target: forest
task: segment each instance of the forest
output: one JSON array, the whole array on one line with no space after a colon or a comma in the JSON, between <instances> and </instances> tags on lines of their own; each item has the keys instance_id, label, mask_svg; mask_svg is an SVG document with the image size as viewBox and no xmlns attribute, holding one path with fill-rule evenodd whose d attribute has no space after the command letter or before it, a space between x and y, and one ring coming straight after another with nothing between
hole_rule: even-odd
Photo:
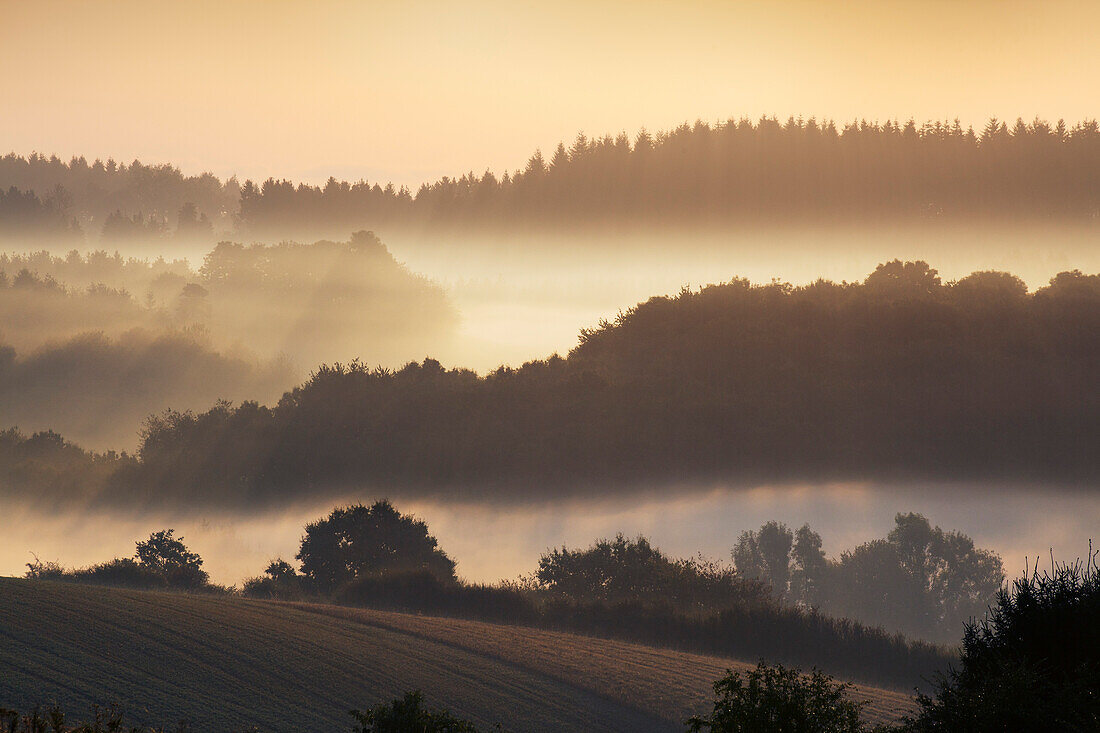
<instances>
[{"instance_id":1,"label":"forest","mask_svg":"<svg viewBox=\"0 0 1100 733\"><path fill-rule=\"evenodd\" d=\"M423 184L415 191L388 183L329 179L323 186L272 178L260 182L219 179L209 173L189 177L170 165L121 164L77 157L66 163L55 156L7 154L0 163L0 234L82 237L111 244L140 240L152 243L171 237L211 242L222 236L260 239L338 237L359 229L571 229L592 225L638 228L659 225L725 226L756 223L1027 219L1088 223L1100 216L1100 128L1094 119L1076 123L991 119L978 131L957 122L835 122L828 120L762 118L756 121L742 118L713 124L699 121L652 134L584 135L545 154L537 150L520 170L449 175Z\"/></svg>"},{"instance_id":2,"label":"forest","mask_svg":"<svg viewBox=\"0 0 1100 733\"><path fill-rule=\"evenodd\" d=\"M272 246L220 243L194 269L184 260L126 258L99 249L82 255L74 249L63 257L41 251L24 254L0 254L0 404L5 426L55 430L89 448L134 448L143 418L165 408L204 409L220 399L274 402L316 364L364 355L376 364L400 365L409 353L448 345L458 318L440 286L408 271L371 233L359 232L345 242L287 243Z\"/></svg>"},{"instance_id":3,"label":"forest","mask_svg":"<svg viewBox=\"0 0 1100 733\"><path fill-rule=\"evenodd\" d=\"M640 484L684 484L871 480L1086 485L1100 473L1095 445L1100 434L1100 410L1094 385L1100 350L1100 277L1065 271L1031 294L1011 273L981 272L946 284L927 263L893 261L881 265L861 283L755 284L738 280L652 299L582 332L572 352L485 374L444 366L431 358L396 369L372 368L359 361L325 364L273 405L219 403L203 413L172 409L147 419L136 454L93 479L46 482L30 496L97 500L118 506L280 506L304 499L336 497L346 486L388 485L412 496L448 496L500 501L583 495L595 486L606 493L634 491ZM56 459L75 466L107 460L69 445L10 434L0 470L20 479L3 485L17 497Z\"/></svg>"}]
</instances>

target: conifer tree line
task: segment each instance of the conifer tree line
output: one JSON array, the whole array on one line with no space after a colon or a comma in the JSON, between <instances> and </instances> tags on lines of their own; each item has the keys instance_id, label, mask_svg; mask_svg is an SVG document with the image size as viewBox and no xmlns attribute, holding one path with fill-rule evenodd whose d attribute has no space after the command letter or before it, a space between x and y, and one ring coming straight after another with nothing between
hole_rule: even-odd
<instances>
[{"instance_id":1,"label":"conifer tree line","mask_svg":"<svg viewBox=\"0 0 1100 733\"><path fill-rule=\"evenodd\" d=\"M330 180L320 186L270 178L264 182L221 180L209 173L188 177L171 165L120 164L76 157L67 163L54 156L9 154L0 159L0 233L31 230L55 234L77 230L90 239L241 236L266 237L344 236L350 230L410 226L554 228L569 225L636 223L764 223L802 218L811 221L1023 216L1088 221L1100 218L1100 129L1096 121L1008 123L993 118L978 130L955 122L835 122L766 118L709 124L699 121L655 134L585 136L546 154L537 150L521 169L498 174L488 170L424 183L415 191L390 184Z\"/></svg>"}]
</instances>

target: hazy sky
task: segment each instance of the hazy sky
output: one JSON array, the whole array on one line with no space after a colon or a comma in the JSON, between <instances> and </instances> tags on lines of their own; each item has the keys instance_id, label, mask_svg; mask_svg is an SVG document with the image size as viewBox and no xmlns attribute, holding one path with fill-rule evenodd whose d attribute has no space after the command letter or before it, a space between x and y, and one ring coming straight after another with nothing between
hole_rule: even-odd
<instances>
[{"instance_id":1,"label":"hazy sky","mask_svg":"<svg viewBox=\"0 0 1100 733\"><path fill-rule=\"evenodd\" d=\"M39 2L0 0L0 149L176 163L186 171L259 178L274 175L318 181L333 175L412 184L441 175L520 167L535 146L549 148L583 130L589 135L663 128L688 120L776 114L838 118L959 118L978 126L990 115L1078 119L1097 116L1096 71L1100 66L1100 46L1095 41L1100 2L981 0L689 2L307 2L130 2Z\"/></svg>"}]
</instances>

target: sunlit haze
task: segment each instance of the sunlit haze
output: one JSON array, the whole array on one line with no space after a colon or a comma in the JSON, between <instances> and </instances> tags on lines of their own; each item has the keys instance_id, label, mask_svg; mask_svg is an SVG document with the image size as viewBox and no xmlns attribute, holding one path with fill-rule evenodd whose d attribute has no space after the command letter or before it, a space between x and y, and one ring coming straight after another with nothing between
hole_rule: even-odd
<instances>
[{"instance_id":1,"label":"sunlit haze","mask_svg":"<svg viewBox=\"0 0 1100 733\"><path fill-rule=\"evenodd\" d=\"M261 180L269 176L321 183L330 176L410 185L447 175L519 169L537 146L546 150L584 130L589 136L660 129L699 119L710 121L766 115L851 119L955 119L979 127L991 116L1077 120L1095 116L1095 69L1100 68L1100 46L1094 42L1100 10L1095 3L979 0L712 2L567 2L536 4L501 2L309 2L72 3L48 1L31 3L3 2L0 30L1 89L9 101L0 120L2 146L14 151L172 163L191 173L205 171Z\"/></svg>"}]
</instances>

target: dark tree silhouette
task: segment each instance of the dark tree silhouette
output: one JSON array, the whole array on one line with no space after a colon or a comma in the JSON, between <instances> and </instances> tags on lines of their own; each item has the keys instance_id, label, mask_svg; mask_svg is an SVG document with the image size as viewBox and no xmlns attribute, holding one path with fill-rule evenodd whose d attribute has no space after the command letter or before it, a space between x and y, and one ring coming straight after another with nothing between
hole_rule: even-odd
<instances>
[{"instance_id":1,"label":"dark tree silhouette","mask_svg":"<svg viewBox=\"0 0 1100 733\"><path fill-rule=\"evenodd\" d=\"M449 581L455 579L455 563L438 546L437 540L428 533L427 525L422 521L398 512L388 500L381 500L370 506L357 505L336 509L327 517L307 525L297 557L302 563L302 571L321 591L331 591L359 577L387 572L425 570Z\"/></svg>"},{"instance_id":2,"label":"dark tree silhouette","mask_svg":"<svg viewBox=\"0 0 1100 733\"><path fill-rule=\"evenodd\" d=\"M142 566L167 578L169 585L180 587L198 587L206 584L209 575L202 569L203 561L199 555L190 551L182 542L183 538L175 538L173 528L152 533L148 539L137 543L135 556Z\"/></svg>"}]
</instances>

